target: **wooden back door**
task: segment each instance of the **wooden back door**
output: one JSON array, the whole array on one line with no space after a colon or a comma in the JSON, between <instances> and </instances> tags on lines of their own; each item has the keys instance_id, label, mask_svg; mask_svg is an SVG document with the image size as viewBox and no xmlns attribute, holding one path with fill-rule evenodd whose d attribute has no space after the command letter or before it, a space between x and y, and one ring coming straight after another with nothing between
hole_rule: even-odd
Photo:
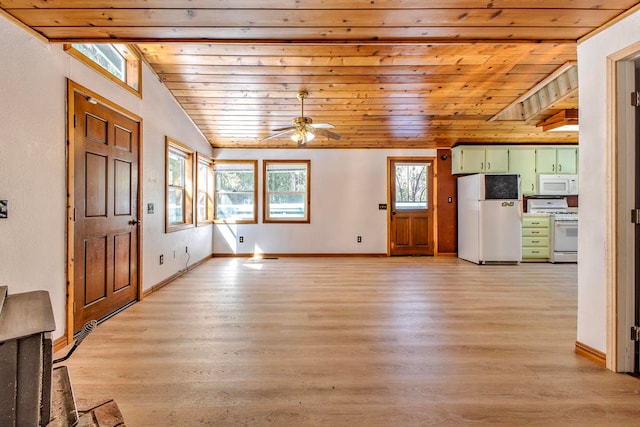
<instances>
[{"instance_id":1,"label":"wooden back door","mask_svg":"<svg viewBox=\"0 0 640 427\"><path fill-rule=\"evenodd\" d=\"M389 170L390 214L389 218L390 242L390 255L433 255L435 246L434 237L433 180L433 163L432 159L417 158L399 159L390 159Z\"/></svg>"},{"instance_id":2,"label":"wooden back door","mask_svg":"<svg viewBox=\"0 0 640 427\"><path fill-rule=\"evenodd\" d=\"M78 332L87 321L106 317L138 298L138 164L140 123L76 91L73 106L74 121L73 154L73 217L73 332Z\"/></svg>"}]
</instances>

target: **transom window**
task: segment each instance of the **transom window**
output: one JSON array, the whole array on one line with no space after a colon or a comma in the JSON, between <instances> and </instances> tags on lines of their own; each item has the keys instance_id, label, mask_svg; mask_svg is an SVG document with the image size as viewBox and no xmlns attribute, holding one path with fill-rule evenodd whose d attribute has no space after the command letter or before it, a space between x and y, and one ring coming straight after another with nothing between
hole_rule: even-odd
<instances>
[{"instance_id":1,"label":"transom window","mask_svg":"<svg viewBox=\"0 0 640 427\"><path fill-rule=\"evenodd\" d=\"M214 222L229 223L257 223L257 161L215 160L213 164L215 192L214 201Z\"/></svg>"},{"instance_id":2,"label":"transom window","mask_svg":"<svg viewBox=\"0 0 640 427\"><path fill-rule=\"evenodd\" d=\"M141 96L141 75L140 56L131 46L120 44L99 44L79 43L77 44L67 44L64 46L66 51L78 59L120 85L139 96Z\"/></svg>"},{"instance_id":3,"label":"transom window","mask_svg":"<svg viewBox=\"0 0 640 427\"><path fill-rule=\"evenodd\" d=\"M175 231L193 226L193 150L168 137L167 136L166 141L166 228L167 232Z\"/></svg>"},{"instance_id":4,"label":"transom window","mask_svg":"<svg viewBox=\"0 0 640 427\"><path fill-rule=\"evenodd\" d=\"M264 160L264 222L310 222L309 206L310 202L310 160L281 161L273 160Z\"/></svg>"}]
</instances>

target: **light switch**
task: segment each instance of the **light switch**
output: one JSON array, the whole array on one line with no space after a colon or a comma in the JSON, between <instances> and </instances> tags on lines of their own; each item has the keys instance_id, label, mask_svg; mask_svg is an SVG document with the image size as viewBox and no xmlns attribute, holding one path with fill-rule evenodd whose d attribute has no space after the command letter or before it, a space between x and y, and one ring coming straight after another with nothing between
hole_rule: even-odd
<instances>
[{"instance_id":1,"label":"light switch","mask_svg":"<svg viewBox=\"0 0 640 427\"><path fill-rule=\"evenodd\" d=\"M0 200L0 219L4 219L8 218L8 200Z\"/></svg>"},{"instance_id":2,"label":"light switch","mask_svg":"<svg viewBox=\"0 0 640 427\"><path fill-rule=\"evenodd\" d=\"M154 214L154 203L148 203L147 206L147 214Z\"/></svg>"}]
</instances>

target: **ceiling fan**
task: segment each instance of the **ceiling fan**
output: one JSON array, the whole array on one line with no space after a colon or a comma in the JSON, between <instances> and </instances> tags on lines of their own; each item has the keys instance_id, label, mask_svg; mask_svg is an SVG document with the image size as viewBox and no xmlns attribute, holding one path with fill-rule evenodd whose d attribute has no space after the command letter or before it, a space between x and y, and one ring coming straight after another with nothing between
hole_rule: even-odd
<instances>
[{"instance_id":1,"label":"ceiling fan","mask_svg":"<svg viewBox=\"0 0 640 427\"><path fill-rule=\"evenodd\" d=\"M309 93L305 91L301 91L297 94L297 98L301 101L301 116L293 119L292 126L284 128L273 129L274 134L262 139L264 141L284 136L290 136L290 138L301 146L313 140L316 135L325 136L332 139L340 140L342 135L326 130L335 128L333 124L323 123L313 124L312 118L304 116L304 101Z\"/></svg>"}]
</instances>

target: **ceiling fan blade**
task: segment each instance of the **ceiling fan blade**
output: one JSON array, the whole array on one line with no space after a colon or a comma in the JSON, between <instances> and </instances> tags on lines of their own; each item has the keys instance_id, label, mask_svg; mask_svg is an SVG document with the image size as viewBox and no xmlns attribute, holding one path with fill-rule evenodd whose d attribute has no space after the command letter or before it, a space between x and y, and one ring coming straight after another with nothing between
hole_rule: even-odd
<instances>
[{"instance_id":1,"label":"ceiling fan blade","mask_svg":"<svg viewBox=\"0 0 640 427\"><path fill-rule=\"evenodd\" d=\"M334 129L335 127L334 125L327 123L321 123L315 124L315 123L310 125L316 129Z\"/></svg>"},{"instance_id":2,"label":"ceiling fan blade","mask_svg":"<svg viewBox=\"0 0 640 427\"><path fill-rule=\"evenodd\" d=\"M265 141L280 137L282 136L289 135L293 134L295 132L295 128L291 128L268 136L262 139L262 141Z\"/></svg>"},{"instance_id":3,"label":"ceiling fan blade","mask_svg":"<svg viewBox=\"0 0 640 427\"><path fill-rule=\"evenodd\" d=\"M340 140L342 136L336 133L329 131L325 129L315 129L314 133L317 135L325 136L332 139L339 140Z\"/></svg>"},{"instance_id":4,"label":"ceiling fan blade","mask_svg":"<svg viewBox=\"0 0 640 427\"><path fill-rule=\"evenodd\" d=\"M288 127L282 128L272 129L273 132L278 132L282 131L291 130L295 129L295 127L290 126Z\"/></svg>"}]
</instances>

